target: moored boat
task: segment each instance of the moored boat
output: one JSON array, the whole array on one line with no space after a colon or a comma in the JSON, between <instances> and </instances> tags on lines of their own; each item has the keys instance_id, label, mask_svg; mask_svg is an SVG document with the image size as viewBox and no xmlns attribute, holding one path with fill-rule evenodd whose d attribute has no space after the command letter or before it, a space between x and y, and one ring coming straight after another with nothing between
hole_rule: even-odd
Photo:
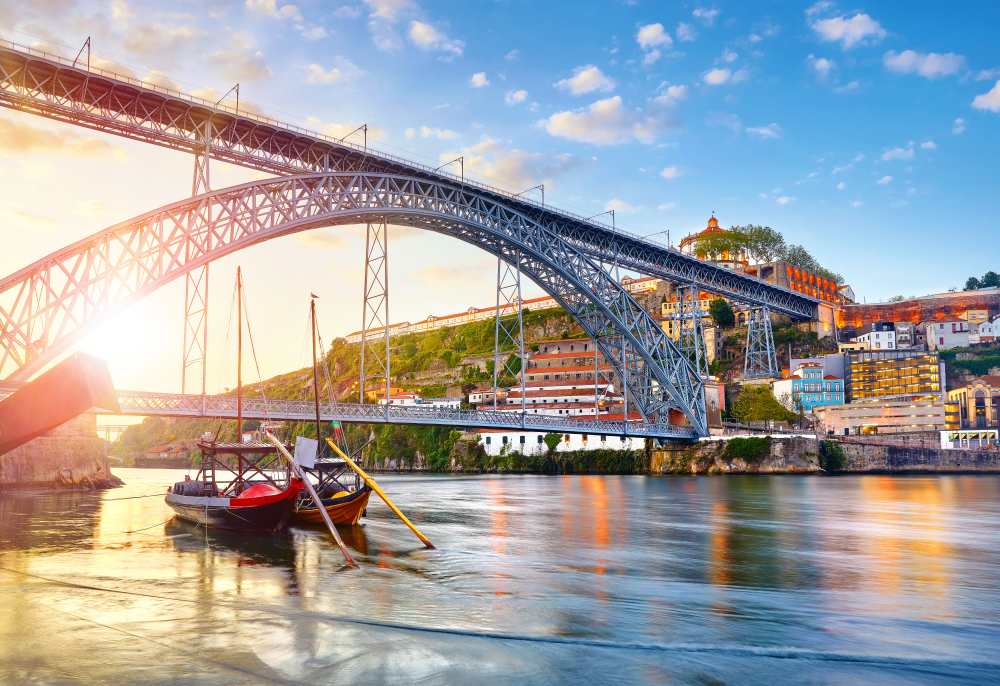
<instances>
[{"instance_id":1,"label":"moored boat","mask_svg":"<svg viewBox=\"0 0 1000 686\"><path fill-rule=\"evenodd\" d=\"M195 479L178 482L168 489L165 500L179 518L210 528L246 531L278 531L289 522L304 483L281 468L284 478L275 479L267 470L281 464L281 456L272 444L220 444L204 437L198 445L202 453L202 465ZM216 480L216 467L233 471L235 477L221 489ZM223 456L236 456L234 461Z\"/></svg>"}]
</instances>

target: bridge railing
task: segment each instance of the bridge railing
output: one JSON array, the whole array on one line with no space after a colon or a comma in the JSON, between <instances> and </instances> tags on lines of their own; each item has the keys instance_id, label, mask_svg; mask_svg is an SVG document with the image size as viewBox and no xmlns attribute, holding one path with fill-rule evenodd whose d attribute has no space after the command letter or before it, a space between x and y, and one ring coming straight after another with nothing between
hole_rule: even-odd
<instances>
[{"instance_id":1,"label":"bridge railing","mask_svg":"<svg viewBox=\"0 0 1000 686\"><path fill-rule=\"evenodd\" d=\"M608 421L578 417L566 418L501 410L471 410L450 408L346 403L320 402L320 416L323 421L335 420L362 423L384 423L442 425L471 429L501 429L566 433L584 433L690 439L696 437L691 427L639 422ZM122 413L153 416L200 417L235 419L237 414L237 398L230 396L205 396L118 390L118 398ZM244 398L243 415L244 419L315 421L315 407L313 401Z\"/></svg>"}]
</instances>

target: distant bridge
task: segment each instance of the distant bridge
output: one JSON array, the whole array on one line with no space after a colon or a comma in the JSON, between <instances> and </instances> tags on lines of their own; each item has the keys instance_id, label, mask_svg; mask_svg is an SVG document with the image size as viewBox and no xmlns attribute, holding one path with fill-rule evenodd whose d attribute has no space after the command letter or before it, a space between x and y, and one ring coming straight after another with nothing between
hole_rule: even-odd
<instances>
[{"instance_id":1,"label":"distant bridge","mask_svg":"<svg viewBox=\"0 0 1000 686\"><path fill-rule=\"evenodd\" d=\"M466 410L408 406L320 402L320 420L354 423L450 426L461 430L494 429L534 431L559 433L621 435L672 440L693 440L698 437L691 427L643 422L601 421L586 418L570 419L557 416L523 413L512 410ZM118 399L122 414L129 415L189 418L215 418L236 420L237 416L237 399L232 396L207 396L118 390ZM266 400L258 398L244 398L242 412L243 419L315 422L315 403L310 400Z\"/></svg>"}]
</instances>

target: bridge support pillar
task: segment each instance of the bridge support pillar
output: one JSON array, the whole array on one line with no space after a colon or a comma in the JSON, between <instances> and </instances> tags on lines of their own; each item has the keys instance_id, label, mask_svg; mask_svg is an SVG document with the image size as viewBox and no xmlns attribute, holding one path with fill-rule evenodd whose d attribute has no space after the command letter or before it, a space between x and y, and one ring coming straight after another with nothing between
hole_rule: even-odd
<instances>
[{"instance_id":1,"label":"bridge support pillar","mask_svg":"<svg viewBox=\"0 0 1000 686\"><path fill-rule=\"evenodd\" d=\"M521 371L521 413L525 413L525 376L523 371L524 359L524 350L521 288L521 251L515 251L513 264L505 261L502 257L498 257L497 300L495 332L494 371L493 375L494 409L498 406L497 393L499 380L511 377L516 378L517 373ZM511 347L519 354L520 363L516 364L509 359ZM516 319L510 318L516 307ZM502 353L506 348L509 354L505 357ZM504 321L504 316L509 318Z\"/></svg>"},{"instance_id":2,"label":"bridge support pillar","mask_svg":"<svg viewBox=\"0 0 1000 686\"><path fill-rule=\"evenodd\" d=\"M708 375L708 360L704 338L703 315L700 303L700 290L697 285L691 285L677 288L678 306L676 316L679 328L679 349L688 356L695 371L707 379Z\"/></svg>"},{"instance_id":3,"label":"bridge support pillar","mask_svg":"<svg viewBox=\"0 0 1000 686\"><path fill-rule=\"evenodd\" d=\"M390 352L390 325L388 311L389 289L387 259L388 237L385 219L380 222L367 224L363 302L362 339L359 388L359 403L364 403L366 385L369 381L381 378L385 379L385 417L389 417L391 377ZM381 331L381 335L375 334L374 331Z\"/></svg>"},{"instance_id":4,"label":"bridge support pillar","mask_svg":"<svg viewBox=\"0 0 1000 686\"><path fill-rule=\"evenodd\" d=\"M753 378L776 377L780 375L774 344L769 308L765 307L750 308L747 321L748 327L745 357L744 378Z\"/></svg>"},{"instance_id":5,"label":"bridge support pillar","mask_svg":"<svg viewBox=\"0 0 1000 686\"><path fill-rule=\"evenodd\" d=\"M207 376L207 328L208 264L188 272L185 276L185 297L183 337L182 394L188 393L188 383L196 387L199 368L201 373L201 394L205 395ZM211 120L205 122L202 138L204 142L204 152L195 155L192 196L197 196L211 191L209 165L211 133ZM191 254L192 244L188 240L186 259L192 259L197 256ZM207 200L201 212L210 213L210 205ZM207 251L208 246L202 246Z\"/></svg>"}]
</instances>

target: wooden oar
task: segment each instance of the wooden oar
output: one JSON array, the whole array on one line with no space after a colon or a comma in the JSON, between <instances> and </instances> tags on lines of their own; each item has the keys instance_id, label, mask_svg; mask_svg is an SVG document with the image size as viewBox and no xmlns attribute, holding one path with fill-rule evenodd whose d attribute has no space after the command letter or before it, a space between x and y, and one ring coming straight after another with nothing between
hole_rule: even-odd
<instances>
[{"instance_id":1,"label":"wooden oar","mask_svg":"<svg viewBox=\"0 0 1000 686\"><path fill-rule=\"evenodd\" d=\"M347 563L351 566L356 568L359 567L344 544L321 501L307 477L295 462L293 458L279 441L268 430L267 437L275 444L291 466L296 475L304 482L306 488L323 518L330 531L341 550Z\"/></svg>"},{"instance_id":2,"label":"wooden oar","mask_svg":"<svg viewBox=\"0 0 1000 686\"><path fill-rule=\"evenodd\" d=\"M391 501L374 480L370 477L359 467L327 437L327 442L364 481L370 488L378 494L389 507L413 532L428 548L435 549L435 547L408 519Z\"/></svg>"}]
</instances>

